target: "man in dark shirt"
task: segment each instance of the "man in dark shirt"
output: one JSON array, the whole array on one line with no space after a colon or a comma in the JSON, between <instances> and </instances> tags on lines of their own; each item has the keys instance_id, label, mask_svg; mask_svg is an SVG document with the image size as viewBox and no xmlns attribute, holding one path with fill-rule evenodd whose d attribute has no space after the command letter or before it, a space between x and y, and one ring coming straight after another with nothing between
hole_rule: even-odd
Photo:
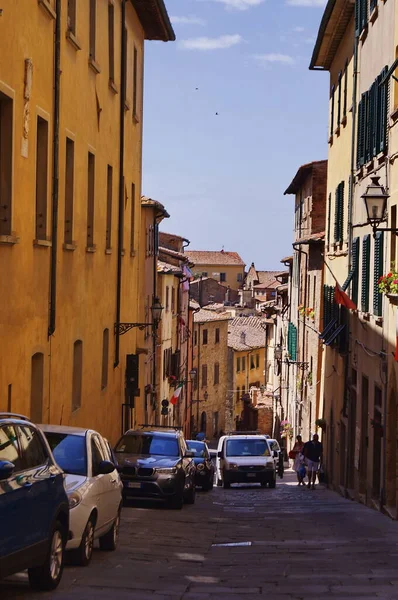
<instances>
[{"instance_id":1,"label":"man in dark shirt","mask_svg":"<svg viewBox=\"0 0 398 600\"><path fill-rule=\"evenodd\" d=\"M319 436L314 433L312 441L308 441L304 446L303 453L306 459L308 478L308 488L315 489L315 485L316 475L319 469L320 462L322 461L322 457L323 451L322 443L319 442ZM312 485L310 484L312 479Z\"/></svg>"}]
</instances>

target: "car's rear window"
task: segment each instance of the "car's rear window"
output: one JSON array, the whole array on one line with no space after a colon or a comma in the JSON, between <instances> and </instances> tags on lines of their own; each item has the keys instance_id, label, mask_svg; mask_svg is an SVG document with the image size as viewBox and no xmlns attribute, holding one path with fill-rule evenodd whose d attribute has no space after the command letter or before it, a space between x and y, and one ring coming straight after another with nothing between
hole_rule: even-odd
<instances>
[{"instance_id":1,"label":"car's rear window","mask_svg":"<svg viewBox=\"0 0 398 600\"><path fill-rule=\"evenodd\" d=\"M71 434L46 431L45 434L53 453L55 459L59 466L68 474L80 475L87 476L87 465L86 442L85 437Z\"/></svg>"},{"instance_id":2,"label":"car's rear window","mask_svg":"<svg viewBox=\"0 0 398 600\"><path fill-rule=\"evenodd\" d=\"M206 449L206 445L202 442L190 440L186 442L188 447L190 451L194 452L194 456L198 458L198 457L203 458L208 458L208 455Z\"/></svg>"},{"instance_id":3,"label":"car's rear window","mask_svg":"<svg viewBox=\"0 0 398 600\"><path fill-rule=\"evenodd\" d=\"M270 456L270 450L267 441L263 439L258 440L254 439L231 439L226 441L226 456L239 456L243 457L248 456Z\"/></svg>"},{"instance_id":4,"label":"car's rear window","mask_svg":"<svg viewBox=\"0 0 398 600\"><path fill-rule=\"evenodd\" d=\"M179 448L177 438L153 435L125 434L121 439L115 448L115 452L136 455L162 456L177 457L179 456Z\"/></svg>"}]
</instances>

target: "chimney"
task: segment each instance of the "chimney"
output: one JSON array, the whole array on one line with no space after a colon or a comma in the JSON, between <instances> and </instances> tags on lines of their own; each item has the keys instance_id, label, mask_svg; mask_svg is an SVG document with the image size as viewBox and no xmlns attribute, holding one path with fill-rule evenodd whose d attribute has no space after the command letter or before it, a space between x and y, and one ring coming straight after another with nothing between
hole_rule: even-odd
<instances>
[{"instance_id":1,"label":"chimney","mask_svg":"<svg viewBox=\"0 0 398 600\"><path fill-rule=\"evenodd\" d=\"M241 341L241 343L246 344L246 334L243 330L240 335Z\"/></svg>"}]
</instances>

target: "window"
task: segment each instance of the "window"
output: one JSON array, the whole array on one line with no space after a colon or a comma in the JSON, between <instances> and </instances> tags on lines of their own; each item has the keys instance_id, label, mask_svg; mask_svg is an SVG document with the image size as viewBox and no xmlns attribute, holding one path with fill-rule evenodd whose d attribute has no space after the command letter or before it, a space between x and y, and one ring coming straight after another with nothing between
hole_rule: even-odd
<instances>
[{"instance_id":1,"label":"window","mask_svg":"<svg viewBox=\"0 0 398 600\"><path fill-rule=\"evenodd\" d=\"M109 82L113 84L115 79L114 64L114 6L111 2L108 5L108 39L109 73Z\"/></svg>"},{"instance_id":2,"label":"window","mask_svg":"<svg viewBox=\"0 0 398 600\"><path fill-rule=\"evenodd\" d=\"M89 5L89 55L90 59L95 60L96 48L96 0L89 0L90 4Z\"/></svg>"},{"instance_id":3,"label":"window","mask_svg":"<svg viewBox=\"0 0 398 600\"><path fill-rule=\"evenodd\" d=\"M335 204L334 227L334 241L341 244L343 243L344 227L344 180L336 187L335 198Z\"/></svg>"},{"instance_id":4,"label":"window","mask_svg":"<svg viewBox=\"0 0 398 600\"><path fill-rule=\"evenodd\" d=\"M347 103L348 83L348 59L345 64L344 73L344 82L343 103L343 118L346 118L347 112Z\"/></svg>"},{"instance_id":5,"label":"window","mask_svg":"<svg viewBox=\"0 0 398 600\"><path fill-rule=\"evenodd\" d=\"M241 360L239 356L237 359L237 372L240 372L241 366Z\"/></svg>"},{"instance_id":6,"label":"window","mask_svg":"<svg viewBox=\"0 0 398 600\"><path fill-rule=\"evenodd\" d=\"M392 230L390 241L390 261L396 265L396 258L397 238L397 234ZM397 206L393 204L390 208L391 214L391 228L396 231L397 225Z\"/></svg>"},{"instance_id":7,"label":"window","mask_svg":"<svg viewBox=\"0 0 398 600\"><path fill-rule=\"evenodd\" d=\"M165 305L166 311L169 311L169 286L166 286L166 307Z\"/></svg>"},{"instance_id":8,"label":"window","mask_svg":"<svg viewBox=\"0 0 398 600\"><path fill-rule=\"evenodd\" d=\"M175 312L175 289L176 288L172 287L171 292L171 310L174 315Z\"/></svg>"},{"instance_id":9,"label":"window","mask_svg":"<svg viewBox=\"0 0 398 600\"><path fill-rule=\"evenodd\" d=\"M4 94L0 92L0 235L11 235L12 197L12 168L13 146L13 100Z\"/></svg>"},{"instance_id":10,"label":"window","mask_svg":"<svg viewBox=\"0 0 398 600\"><path fill-rule=\"evenodd\" d=\"M31 387L30 410L30 417L33 422L38 423L43 423L43 403L44 381L44 355L41 353L37 353L32 356L31 365Z\"/></svg>"},{"instance_id":11,"label":"window","mask_svg":"<svg viewBox=\"0 0 398 600\"><path fill-rule=\"evenodd\" d=\"M370 0L370 2L369 7L371 13L376 7L377 5L377 0Z\"/></svg>"},{"instance_id":12,"label":"window","mask_svg":"<svg viewBox=\"0 0 398 600\"><path fill-rule=\"evenodd\" d=\"M17 472L21 471L22 467L21 458L17 440L17 435L16 431L13 426L8 425L0 428L0 460L12 462L15 466Z\"/></svg>"},{"instance_id":13,"label":"window","mask_svg":"<svg viewBox=\"0 0 398 600\"><path fill-rule=\"evenodd\" d=\"M219 384L219 363L215 363L214 366L214 383L215 385Z\"/></svg>"},{"instance_id":14,"label":"window","mask_svg":"<svg viewBox=\"0 0 398 600\"><path fill-rule=\"evenodd\" d=\"M251 355L250 358L250 368L252 371L255 367L255 359L254 355Z\"/></svg>"},{"instance_id":15,"label":"window","mask_svg":"<svg viewBox=\"0 0 398 600\"><path fill-rule=\"evenodd\" d=\"M334 136L333 135L334 129L334 118L335 98L335 87L333 84L331 91L331 103L330 122L330 137Z\"/></svg>"},{"instance_id":16,"label":"window","mask_svg":"<svg viewBox=\"0 0 398 600\"><path fill-rule=\"evenodd\" d=\"M208 272L202 272L202 277L207 277L208 276Z\"/></svg>"},{"instance_id":17,"label":"window","mask_svg":"<svg viewBox=\"0 0 398 600\"><path fill-rule=\"evenodd\" d=\"M87 248L94 248L94 209L95 187L95 157L90 151L88 154L88 176L87 199Z\"/></svg>"},{"instance_id":18,"label":"window","mask_svg":"<svg viewBox=\"0 0 398 600\"><path fill-rule=\"evenodd\" d=\"M45 435L58 465L68 474L87 476L87 450L85 437L73 434L50 432L46 432Z\"/></svg>"},{"instance_id":19,"label":"window","mask_svg":"<svg viewBox=\"0 0 398 600\"><path fill-rule=\"evenodd\" d=\"M30 427L26 426L20 426L20 440L22 455L22 464L24 469L28 469L43 465L47 462L48 457L39 433Z\"/></svg>"},{"instance_id":20,"label":"window","mask_svg":"<svg viewBox=\"0 0 398 600\"><path fill-rule=\"evenodd\" d=\"M386 66L373 83L369 90L361 95L361 99L358 105L357 134L357 167L358 169L380 153L387 151L387 126L388 80L385 84L380 85L388 70Z\"/></svg>"},{"instance_id":21,"label":"window","mask_svg":"<svg viewBox=\"0 0 398 600\"><path fill-rule=\"evenodd\" d=\"M246 371L246 357L241 357L242 370L243 372Z\"/></svg>"},{"instance_id":22,"label":"window","mask_svg":"<svg viewBox=\"0 0 398 600\"><path fill-rule=\"evenodd\" d=\"M202 365L202 387L208 386L207 385L207 365Z\"/></svg>"},{"instance_id":23,"label":"window","mask_svg":"<svg viewBox=\"0 0 398 600\"><path fill-rule=\"evenodd\" d=\"M204 329L202 335L202 341L203 345L207 345L208 341L208 330L206 329Z\"/></svg>"},{"instance_id":24,"label":"window","mask_svg":"<svg viewBox=\"0 0 398 600\"><path fill-rule=\"evenodd\" d=\"M38 117L37 122L36 158L36 231L35 235L37 240L45 240L47 233L47 224L48 176L48 122L40 117Z\"/></svg>"},{"instance_id":25,"label":"window","mask_svg":"<svg viewBox=\"0 0 398 600\"><path fill-rule=\"evenodd\" d=\"M236 398L236 399L237 404L240 400L240 387L237 387Z\"/></svg>"},{"instance_id":26,"label":"window","mask_svg":"<svg viewBox=\"0 0 398 600\"><path fill-rule=\"evenodd\" d=\"M259 366L259 354L256 354L256 367L258 370Z\"/></svg>"},{"instance_id":27,"label":"window","mask_svg":"<svg viewBox=\"0 0 398 600\"><path fill-rule=\"evenodd\" d=\"M226 273L221 272L220 275L220 282L226 282Z\"/></svg>"},{"instance_id":28,"label":"window","mask_svg":"<svg viewBox=\"0 0 398 600\"><path fill-rule=\"evenodd\" d=\"M217 328L215 330L215 342L216 344L220 342L220 330L221 329Z\"/></svg>"},{"instance_id":29,"label":"window","mask_svg":"<svg viewBox=\"0 0 398 600\"><path fill-rule=\"evenodd\" d=\"M72 412L80 408L81 407L82 389L82 379L83 357L83 345L81 340L77 340L74 344L73 353L73 364L72 387Z\"/></svg>"},{"instance_id":30,"label":"window","mask_svg":"<svg viewBox=\"0 0 398 600\"><path fill-rule=\"evenodd\" d=\"M107 170L107 201L106 224L106 249L109 250L111 249L112 235L112 222L113 186L113 170L112 166L108 165Z\"/></svg>"},{"instance_id":31,"label":"window","mask_svg":"<svg viewBox=\"0 0 398 600\"><path fill-rule=\"evenodd\" d=\"M99 475L100 471L100 465L104 458L103 451L98 437L94 435L91 439L92 469L92 475L94 476Z\"/></svg>"},{"instance_id":32,"label":"window","mask_svg":"<svg viewBox=\"0 0 398 600\"><path fill-rule=\"evenodd\" d=\"M66 140L66 162L65 185L65 213L64 236L64 242L67 244L73 244L73 221L74 187L74 142L68 138Z\"/></svg>"},{"instance_id":33,"label":"window","mask_svg":"<svg viewBox=\"0 0 398 600\"><path fill-rule=\"evenodd\" d=\"M76 33L76 0L68 0L67 13L67 28L74 36Z\"/></svg>"},{"instance_id":34,"label":"window","mask_svg":"<svg viewBox=\"0 0 398 600\"><path fill-rule=\"evenodd\" d=\"M194 344L196 347L198 340L197 329L196 331L195 329L194 334Z\"/></svg>"},{"instance_id":35,"label":"window","mask_svg":"<svg viewBox=\"0 0 398 600\"><path fill-rule=\"evenodd\" d=\"M242 273L238 273L237 276L237 280L238 282L242 282L243 280L243 275Z\"/></svg>"},{"instance_id":36,"label":"window","mask_svg":"<svg viewBox=\"0 0 398 600\"><path fill-rule=\"evenodd\" d=\"M108 379L108 373L109 351L109 329L105 328L103 332L102 360L101 388L102 390L107 387Z\"/></svg>"},{"instance_id":37,"label":"window","mask_svg":"<svg viewBox=\"0 0 398 600\"><path fill-rule=\"evenodd\" d=\"M297 329L295 325L293 323L289 322L288 329L288 353L290 358L293 362L296 361L297 357Z\"/></svg>"},{"instance_id":38,"label":"window","mask_svg":"<svg viewBox=\"0 0 398 600\"><path fill-rule=\"evenodd\" d=\"M373 311L376 316L381 316L382 314L383 297L379 290L378 282L380 277L383 275L384 251L383 253L384 247L383 248L384 241L383 232L379 230L376 234L374 241L374 274L373 297Z\"/></svg>"},{"instance_id":39,"label":"window","mask_svg":"<svg viewBox=\"0 0 398 600\"><path fill-rule=\"evenodd\" d=\"M367 0L356 0L355 5L355 33L357 36L360 35L364 28L366 27L368 20Z\"/></svg>"},{"instance_id":40,"label":"window","mask_svg":"<svg viewBox=\"0 0 398 600\"><path fill-rule=\"evenodd\" d=\"M340 125L341 121L341 109L342 81L342 73L340 70L338 77L338 88L337 109L337 124L336 122L337 129Z\"/></svg>"},{"instance_id":41,"label":"window","mask_svg":"<svg viewBox=\"0 0 398 600\"><path fill-rule=\"evenodd\" d=\"M361 296L361 307L363 312L369 312L369 295L370 273L370 235L365 235L362 241L362 273Z\"/></svg>"},{"instance_id":42,"label":"window","mask_svg":"<svg viewBox=\"0 0 398 600\"><path fill-rule=\"evenodd\" d=\"M358 306L358 299L359 277L359 263L360 241L358 237L354 239L352 245L352 266L353 274L351 292L351 296L354 303Z\"/></svg>"},{"instance_id":43,"label":"window","mask_svg":"<svg viewBox=\"0 0 398 600\"><path fill-rule=\"evenodd\" d=\"M136 194L135 185L136 184L132 183L131 192L131 221L130 244L130 250L131 254L134 254L135 250L135 212Z\"/></svg>"},{"instance_id":44,"label":"window","mask_svg":"<svg viewBox=\"0 0 398 600\"><path fill-rule=\"evenodd\" d=\"M133 56L133 116L136 120L137 118L137 95L138 89L137 91L138 79L138 54L137 49L134 45Z\"/></svg>"}]
</instances>

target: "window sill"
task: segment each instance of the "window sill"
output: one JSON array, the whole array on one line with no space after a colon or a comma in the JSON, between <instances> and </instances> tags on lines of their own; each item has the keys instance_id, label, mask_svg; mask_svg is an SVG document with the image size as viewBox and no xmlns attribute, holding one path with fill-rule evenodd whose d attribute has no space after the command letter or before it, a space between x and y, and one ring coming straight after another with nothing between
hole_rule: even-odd
<instances>
[{"instance_id":1,"label":"window sill","mask_svg":"<svg viewBox=\"0 0 398 600\"><path fill-rule=\"evenodd\" d=\"M137 251L134 250L130 251L130 257L134 258L135 256L136 258L136 252Z\"/></svg>"},{"instance_id":2,"label":"window sill","mask_svg":"<svg viewBox=\"0 0 398 600\"><path fill-rule=\"evenodd\" d=\"M359 41L363 44L366 39L368 32L368 26L367 23L361 32L359 36Z\"/></svg>"},{"instance_id":3,"label":"window sill","mask_svg":"<svg viewBox=\"0 0 398 600\"><path fill-rule=\"evenodd\" d=\"M105 255L111 255L112 253L112 248L106 248L105 251Z\"/></svg>"},{"instance_id":4,"label":"window sill","mask_svg":"<svg viewBox=\"0 0 398 600\"><path fill-rule=\"evenodd\" d=\"M118 88L112 79L109 79L108 85L110 90L115 94L117 94L119 93L119 89Z\"/></svg>"},{"instance_id":5,"label":"window sill","mask_svg":"<svg viewBox=\"0 0 398 600\"><path fill-rule=\"evenodd\" d=\"M96 245L92 245L90 246L86 246L86 253L95 253L97 249Z\"/></svg>"},{"instance_id":6,"label":"window sill","mask_svg":"<svg viewBox=\"0 0 398 600\"><path fill-rule=\"evenodd\" d=\"M79 41L73 32L69 29L66 32L66 38L76 51L77 50L81 50L81 45Z\"/></svg>"},{"instance_id":7,"label":"window sill","mask_svg":"<svg viewBox=\"0 0 398 600\"><path fill-rule=\"evenodd\" d=\"M125 256L125 249L122 249L121 251L121 255L122 257Z\"/></svg>"},{"instance_id":8,"label":"window sill","mask_svg":"<svg viewBox=\"0 0 398 600\"><path fill-rule=\"evenodd\" d=\"M371 161L366 164L366 174L367 174L371 173L374 169L374 165L373 160L372 158Z\"/></svg>"},{"instance_id":9,"label":"window sill","mask_svg":"<svg viewBox=\"0 0 398 600\"><path fill-rule=\"evenodd\" d=\"M378 9L377 4L371 13L370 12L369 18L369 22L371 22L373 24L376 20L378 16Z\"/></svg>"},{"instance_id":10,"label":"window sill","mask_svg":"<svg viewBox=\"0 0 398 600\"><path fill-rule=\"evenodd\" d=\"M369 322L370 320L370 313L368 312L363 312L360 314L360 318L364 321L365 321Z\"/></svg>"},{"instance_id":11,"label":"window sill","mask_svg":"<svg viewBox=\"0 0 398 600\"><path fill-rule=\"evenodd\" d=\"M133 122L136 124L140 123L139 122L139 118L137 114L135 112L133 115Z\"/></svg>"},{"instance_id":12,"label":"window sill","mask_svg":"<svg viewBox=\"0 0 398 600\"><path fill-rule=\"evenodd\" d=\"M71 243L64 243L62 247L63 247L63 250L68 251L75 251L77 248L77 244L73 242Z\"/></svg>"},{"instance_id":13,"label":"window sill","mask_svg":"<svg viewBox=\"0 0 398 600\"><path fill-rule=\"evenodd\" d=\"M341 125L345 128L347 124L347 116L344 116L341 121Z\"/></svg>"},{"instance_id":14,"label":"window sill","mask_svg":"<svg viewBox=\"0 0 398 600\"><path fill-rule=\"evenodd\" d=\"M338 138L340 135L340 126L338 126L334 132L334 133Z\"/></svg>"},{"instance_id":15,"label":"window sill","mask_svg":"<svg viewBox=\"0 0 398 600\"><path fill-rule=\"evenodd\" d=\"M333 144L333 135L331 135L328 140L328 143L331 147Z\"/></svg>"},{"instance_id":16,"label":"window sill","mask_svg":"<svg viewBox=\"0 0 398 600\"><path fill-rule=\"evenodd\" d=\"M38 239L34 239L33 242L33 246L36 247L50 247L52 246L52 242L50 240Z\"/></svg>"},{"instance_id":17,"label":"window sill","mask_svg":"<svg viewBox=\"0 0 398 600\"><path fill-rule=\"evenodd\" d=\"M395 122L398 118L398 106L395 106L393 110L390 114L390 118Z\"/></svg>"},{"instance_id":18,"label":"window sill","mask_svg":"<svg viewBox=\"0 0 398 600\"><path fill-rule=\"evenodd\" d=\"M89 67L91 68L96 75L101 73L101 69L99 65L95 60L94 58L90 56L88 60Z\"/></svg>"},{"instance_id":19,"label":"window sill","mask_svg":"<svg viewBox=\"0 0 398 600\"><path fill-rule=\"evenodd\" d=\"M381 316L376 316L375 319L375 324L380 327L384 326L383 325L383 317Z\"/></svg>"},{"instance_id":20,"label":"window sill","mask_svg":"<svg viewBox=\"0 0 398 600\"><path fill-rule=\"evenodd\" d=\"M18 243L19 243L20 238L14 235L0 235L0 244L10 245L14 245Z\"/></svg>"},{"instance_id":21,"label":"window sill","mask_svg":"<svg viewBox=\"0 0 398 600\"><path fill-rule=\"evenodd\" d=\"M129 101L126 99L124 103L124 105L125 111L129 111L131 108Z\"/></svg>"},{"instance_id":22,"label":"window sill","mask_svg":"<svg viewBox=\"0 0 398 600\"><path fill-rule=\"evenodd\" d=\"M39 5L41 6L48 16L52 18L52 19L56 19L56 13L49 3L48 0L38 0Z\"/></svg>"}]
</instances>

